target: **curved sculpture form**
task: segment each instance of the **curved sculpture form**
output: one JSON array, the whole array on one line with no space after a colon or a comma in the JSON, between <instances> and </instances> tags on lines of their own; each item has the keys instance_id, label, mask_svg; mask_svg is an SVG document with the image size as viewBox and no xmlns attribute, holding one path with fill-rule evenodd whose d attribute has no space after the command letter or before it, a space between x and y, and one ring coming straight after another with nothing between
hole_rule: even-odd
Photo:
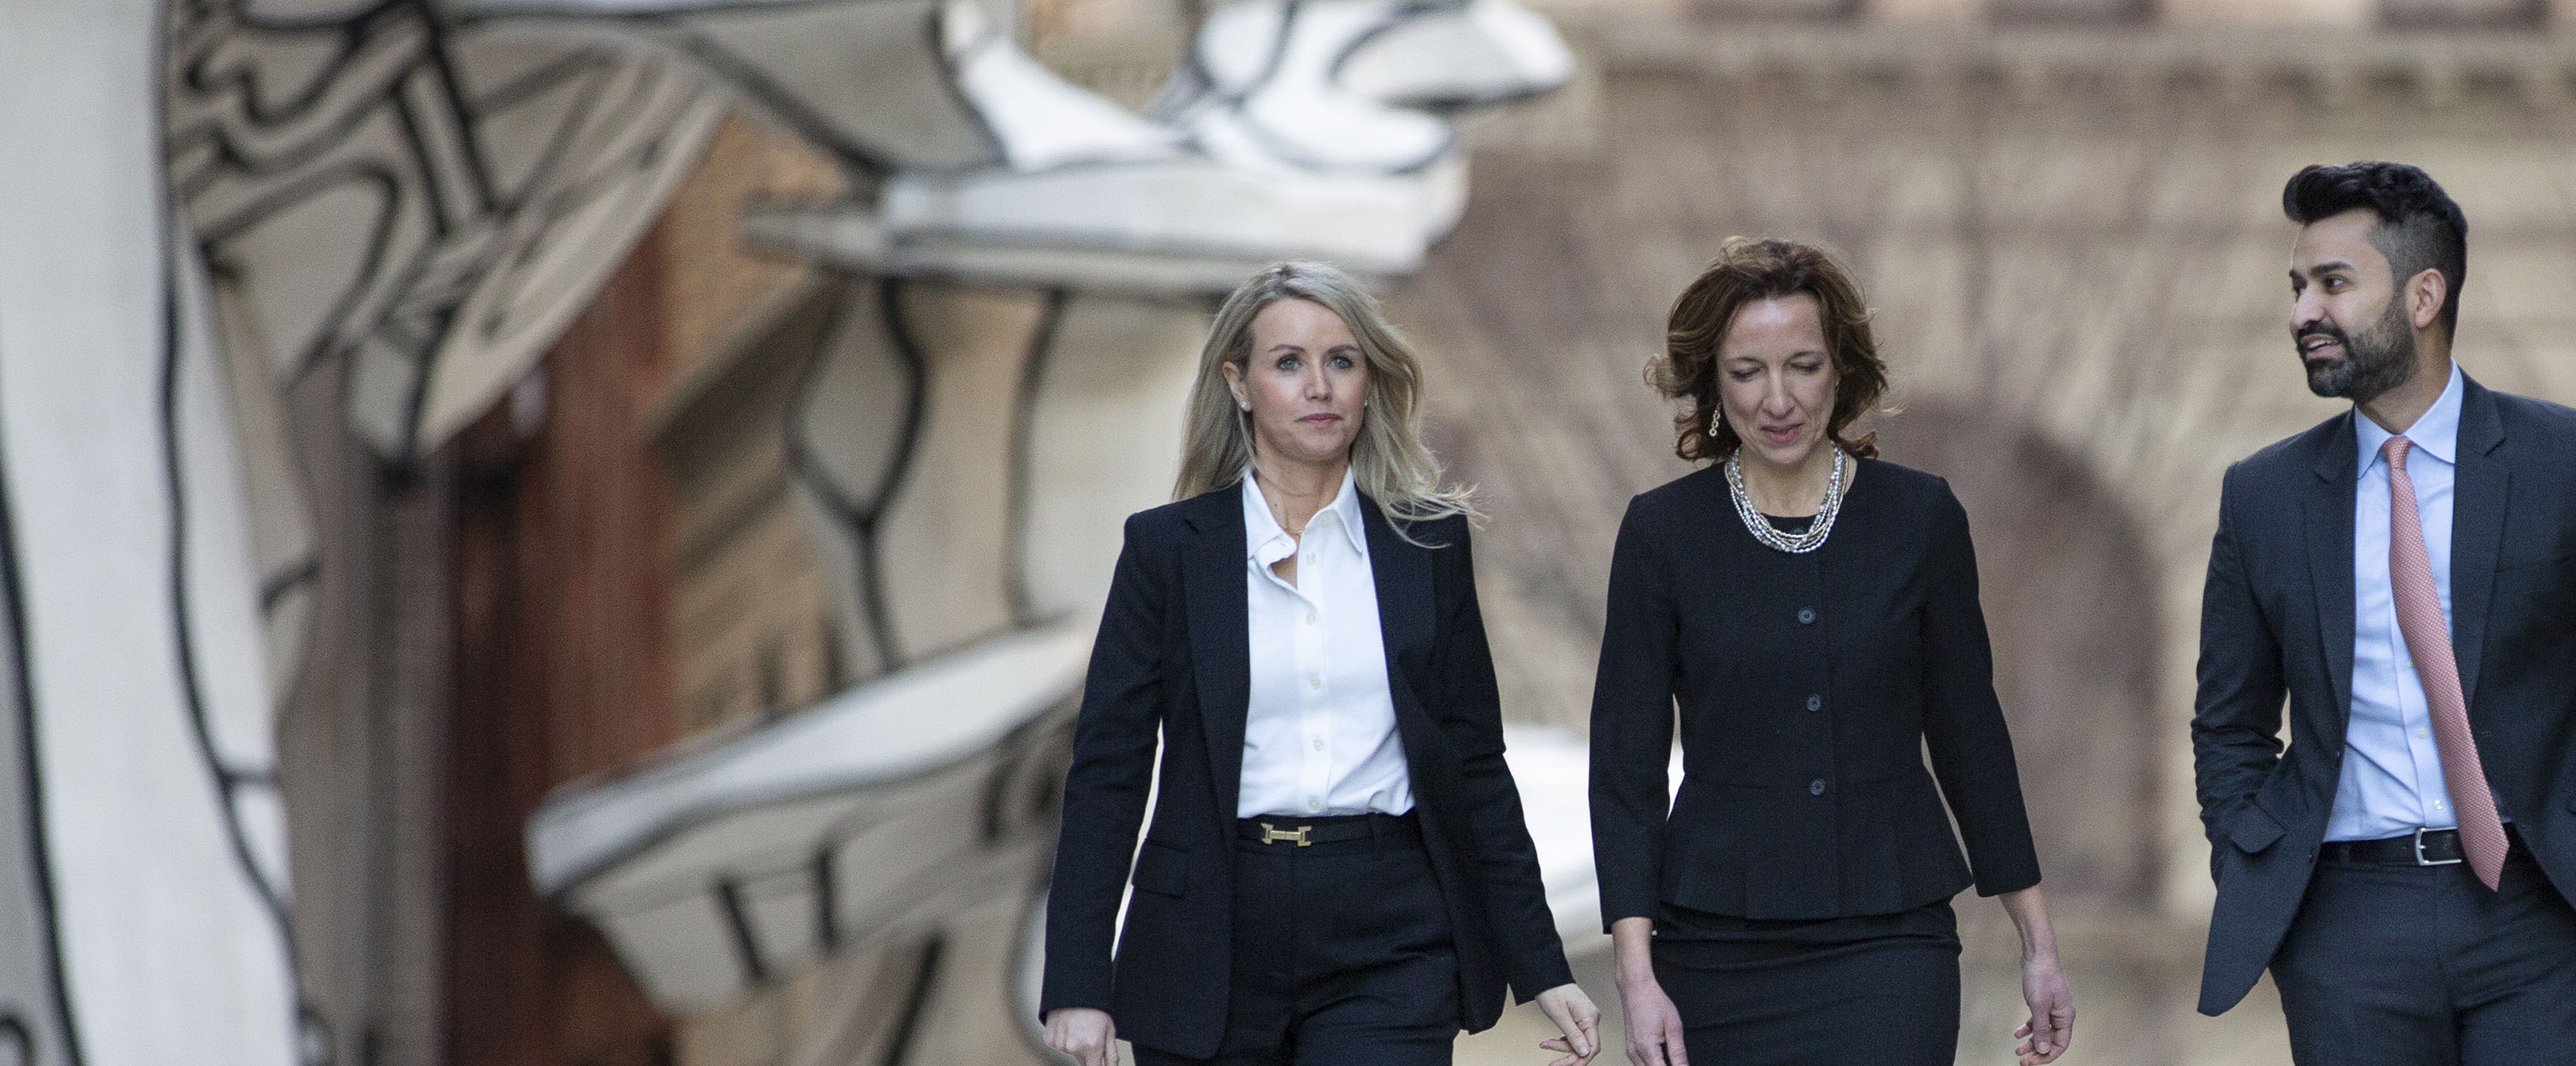
<instances>
[{"instance_id":1,"label":"curved sculpture form","mask_svg":"<svg viewBox=\"0 0 2576 1066\"><path fill-rule=\"evenodd\" d=\"M1218 9L1195 39L1188 61L1151 108L1168 133L1148 151L1133 135L1064 151L1080 163L1023 163L962 170L917 169L896 174L875 207L827 218L773 219L766 233L777 243L852 266L1040 285L1055 283L1163 294L1221 290L1262 262L1289 257L1321 258L1379 276L1409 273L1464 209L1465 165L1446 122L1417 108L1485 106L1545 91L1571 76L1571 55L1543 20L1504 0L1411 4L1387 0L1250 0ZM1058 81L1045 90L1058 95L1082 92ZM1092 135L1068 132L1066 144Z\"/></svg>"},{"instance_id":2,"label":"curved sculpture form","mask_svg":"<svg viewBox=\"0 0 2576 1066\"><path fill-rule=\"evenodd\" d=\"M657 1003L680 1013L722 1007L747 988L905 923L936 924L991 897L1015 898L1026 889L1030 852L1044 850L1052 827L1054 772L1061 773L1068 693L1078 684L1089 648L1086 627L1061 624L1004 636L842 693L794 718L714 749L562 796L530 825L531 875L540 891L601 923Z\"/></svg>"},{"instance_id":3,"label":"curved sculpture form","mask_svg":"<svg viewBox=\"0 0 2576 1066\"><path fill-rule=\"evenodd\" d=\"M156 95L160 4L122 0L70 8L37 2L0 5L0 152L14 160L0 188L0 430L0 598L6 606L0 811L0 1032L22 1061L49 1064L295 1061L304 1045L283 915L282 824L276 798L258 589L226 367L215 359L201 263L184 244L163 186Z\"/></svg>"},{"instance_id":4,"label":"curved sculpture form","mask_svg":"<svg viewBox=\"0 0 2576 1066\"><path fill-rule=\"evenodd\" d=\"M913 167L887 176L878 203L770 211L751 220L753 235L848 273L789 425L791 471L826 572L841 598L842 661L880 679L669 770L563 789L530 825L533 867L575 866L574 821L630 810L636 839L724 839L738 854L662 849L603 868L593 882L539 878L561 903L599 924L668 1009L704 1011L774 980L773 961L844 957L836 969L919 966L920 995L842 996L856 1011L976 1017L969 1032L989 1032L1004 968L1032 961L1028 948L983 951L977 975L957 974L963 955L916 956L921 944L992 935L990 914L1027 914L1044 872L1048 835L976 838L963 832L959 807L896 801L915 787L851 779L831 797L782 801L747 793L715 815L686 800L696 776L756 762L778 734L821 732L875 704L867 694L1044 633L1087 639L1125 514L1163 499L1206 301L1266 260L1325 253L1389 274L1406 271L1454 220L1465 171L1445 122L1398 105L1497 103L1552 86L1568 73L1563 49L1542 21L1532 49L1527 13L1492 0L1451 5L1260 0L1218 12L1152 123L1140 118L1058 128L1049 153L1018 153L1010 127L998 127L999 157L979 168ZM810 902L847 889L819 873L847 860L780 857L841 855L838 833L796 818L859 810L917 856L980 855L999 876L976 893L953 888L866 932L877 941L825 940ZM1060 766L1075 676L1046 699L990 696L1044 723L1041 765ZM950 4L941 23L961 72L1001 50L971 6ZM1066 114L1094 114L1105 103L1040 71L1019 84ZM1568 899L1589 891L1588 833L1550 851ZM718 886L765 883L795 903L728 910ZM966 781L988 772L988 753L958 759L917 779ZM944 1054L992 1057L994 1045L940 1026ZM1035 300L964 294L944 278L1026 287ZM1580 791L1582 778L1533 763L1535 781ZM1034 1005L1014 998L1004 1009L1008 1030L1024 1029ZM1382 130L1428 132L1389 153ZM1237 70L1245 53L1280 57L1263 70ZM669 949L680 943L740 946L728 953ZM1368 98L1345 85L1346 75L1397 101ZM968 700L951 713L980 716L992 708ZM818 1035L806 1050L854 1046ZM1539 739L1530 758L1565 754ZM1316 151L1283 152L1302 135Z\"/></svg>"}]
</instances>

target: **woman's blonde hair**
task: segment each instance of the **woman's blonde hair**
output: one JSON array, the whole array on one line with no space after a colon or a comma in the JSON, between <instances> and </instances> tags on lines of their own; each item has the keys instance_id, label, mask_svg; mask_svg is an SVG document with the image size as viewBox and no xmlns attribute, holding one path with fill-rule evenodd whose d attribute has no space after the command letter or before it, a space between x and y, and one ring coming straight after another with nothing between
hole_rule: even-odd
<instances>
[{"instance_id":1,"label":"woman's blonde hair","mask_svg":"<svg viewBox=\"0 0 2576 1066\"><path fill-rule=\"evenodd\" d=\"M1222 369L1228 364L1248 373L1255 317L1267 306L1284 299L1304 299L1336 313L1358 341L1370 373L1359 434L1352 446L1350 461L1358 489L1372 498L1397 525L1461 515L1477 518L1468 489L1441 485L1441 466L1421 441L1422 372L1419 357L1405 337L1385 316L1377 300L1339 269L1322 263L1290 261L1267 266L1235 289L1217 310L1188 403L1182 461L1173 498L1184 499L1236 483L1253 461L1251 422L1232 396Z\"/></svg>"}]
</instances>

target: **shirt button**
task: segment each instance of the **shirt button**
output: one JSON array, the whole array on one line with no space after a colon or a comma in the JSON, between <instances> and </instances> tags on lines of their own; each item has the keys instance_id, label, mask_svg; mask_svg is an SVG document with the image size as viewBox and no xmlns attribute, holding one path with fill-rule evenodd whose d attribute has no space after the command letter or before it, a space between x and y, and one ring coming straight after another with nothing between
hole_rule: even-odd
<instances>
[{"instance_id":1,"label":"shirt button","mask_svg":"<svg viewBox=\"0 0 2576 1066\"><path fill-rule=\"evenodd\" d=\"M1315 610L1309 609L1304 616L1305 623L1312 626L1318 622L1318 614Z\"/></svg>"},{"instance_id":2,"label":"shirt button","mask_svg":"<svg viewBox=\"0 0 2576 1066\"><path fill-rule=\"evenodd\" d=\"M1323 680L1319 674L1310 674L1308 681L1309 689L1318 690L1323 686Z\"/></svg>"},{"instance_id":3,"label":"shirt button","mask_svg":"<svg viewBox=\"0 0 2576 1066\"><path fill-rule=\"evenodd\" d=\"M1811 608L1801 608L1797 614L1797 620L1802 624L1812 624L1816 618L1816 612Z\"/></svg>"},{"instance_id":4,"label":"shirt button","mask_svg":"<svg viewBox=\"0 0 2576 1066\"><path fill-rule=\"evenodd\" d=\"M1326 742L1321 736L1312 738L1311 745L1314 751L1321 752L1325 750Z\"/></svg>"},{"instance_id":5,"label":"shirt button","mask_svg":"<svg viewBox=\"0 0 2576 1066\"><path fill-rule=\"evenodd\" d=\"M1305 807L1310 812L1320 811L1322 805L1319 797L1313 796L1308 796L1305 800Z\"/></svg>"},{"instance_id":6,"label":"shirt button","mask_svg":"<svg viewBox=\"0 0 2576 1066\"><path fill-rule=\"evenodd\" d=\"M1806 700L1805 705L1807 710L1811 712L1819 711L1823 705L1822 696L1815 694L1811 694Z\"/></svg>"},{"instance_id":7,"label":"shirt button","mask_svg":"<svg viewBox=\"0 0 2576 1066\"><path fill-rule=\"evenodd\" d=\"M2414 731L2416 736L2421 738L2428 736L2428 730L2420 728Z\"/></svg>"},{"instance_id":8,"label":"shirt button","mask_svg":"<svg viewBox=\"0 0 2576 1066\"><path fill-rule=\"evenodd\" d=\"M1811 781L1809 788L1810 794L1814 796L1821 796L1826 789L1826 781L1822 778L1818 778Z\"/></svg>"}]
</instances>

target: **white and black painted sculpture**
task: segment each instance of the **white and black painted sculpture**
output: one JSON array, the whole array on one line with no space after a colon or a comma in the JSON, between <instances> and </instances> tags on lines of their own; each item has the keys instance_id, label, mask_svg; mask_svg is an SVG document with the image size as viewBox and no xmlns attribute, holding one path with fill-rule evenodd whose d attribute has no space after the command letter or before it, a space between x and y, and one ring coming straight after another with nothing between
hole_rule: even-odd
<instances>
[{"instance_id":1,"label":"white and black painted sculpture","mask_svg":"<svg viewBox=\"0 0 2576 1066\"><path fill-rule=\"evenodd\" d=\"M1164 498L1203 302L1273 258L1322 254L1400 275L1456 220L1465 170L1446 122L1400 105L1494 103L1548 88L1569 73L1562 45L1536 17L1500 4L1254 3L1218 10L1150 123L1038 71L1017 83L1026 95L1061 94L1059 113L1098 118L1046 129L1046 151L1017 151L1013 123L993 122L1003 158L980 167L899 169L876 203L769 212L755 231L785 248L808 251L853 276L790 430L794 472L827 570L843 594L844 661L894 671L791 720L680 764L560 795L531 826L532 867L541 887L606 928L657 997L679 1011L725 1003L771 976L902 925L948 929L945 949L962 958L968 936L1017 946L1020 925L966 913L1021 914L1043 872L1072 696L1123 515ZM904 324L905 287L918 277L1023 286L1046 294L1016 341L981 353L925 346ZM786 735L837 733L839 720L899 721L923 716L1009 740L965 757L931 759L888 746L788 744ZM993 699L944 704L910 693L920 672L986 671ZM961 71L1005 53L970 6L945 15ZM951 495L989 486L1011 494L988 545ZM937 551L908 551L897 542L909 509L940 515ZM989 978L983 1013L1032 1019ZM1395 101L1364 97L1341 72L1404 71L1372 84ZM938 426L961 411L972 438L943 451ZM981 625L960 624L958 600L991 599ZM993 878L941 876L972 856ZM1132 418L1103 418L1105 394L1132 404ZM904 799L936 788L957 798L944 804ZM853 890L863 873L900 891ZM998 428L1014 437L1005 453L986 445ZM976 369L993 359L1012 361L1010 374ZM988 942L978 958L1008 960Z\"/></svg>"},{"instance_id":2,"label":"white and black painted sculpture","mask_svg":"<svg viewBox=\"0 0 2576 1066\"><path fill-rule=\"evenodd\" d=\"M1121 431L1169 436L1197 329L1190 301L1281 255L1327 256L1384 275L1408 271L1461 209L1464 165L1445 123L1416 108L1509 100L1561 82L1569 62L1546 24L1504 1L1250 0L1210 17L1185 72L1148 115L1131 114L1044 71L968 0L105 0L0 0L0 267L0 819L0 1058L55 1066L313 1061L329 1055L328 1021L302 1002L295 970L272 709L299 666L316 550L279 393L326 360L349 364L348 426L396 464L432 450L521 377L638 237L731 100L763 112L877 183L876 200L755 218L754 235L847 272L841 316L795 425L800 484L871 681L763 735L555 801L530 830L539 886L601 926L664 1006L698 1010L889 927L1006 913L1002 954L951 948L946 980L1003 988L1042 838L1061 730L1119 510L1155 502L1167 470L1083 467L1075 443L1100 428L1048 403L1059 392L1139 412ZM935 395L979 403L976 388L939 389L953 361L905 336L906 286L926 277L1007 283L1042 293L1021 376L990 400L1023 436L1006 459L996 626L945 655L886 587L883 536L942 490L921 427ZM850 744L849 736L925 714L952 728L911 745ZM809 1055L869 1024L842 1018Z\"/></svg>"}]
</instances>

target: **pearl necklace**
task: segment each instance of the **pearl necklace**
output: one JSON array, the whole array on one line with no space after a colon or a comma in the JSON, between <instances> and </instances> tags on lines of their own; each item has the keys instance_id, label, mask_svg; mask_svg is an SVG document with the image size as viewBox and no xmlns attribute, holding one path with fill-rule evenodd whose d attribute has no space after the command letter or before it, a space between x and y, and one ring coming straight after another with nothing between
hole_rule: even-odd
<instances>
[{"instance_id":1,"label":"pearl necklace","mask_svg":"<svg viewBox=\"0 0 2576 1066\"><path fill-rule=\"evenodd\" d=\"M1815 551L1824 544L1832 529L1841 504L1846 455L1838 446L1833 446L1833 461L1824 500L1808 530L1797 534L1785 533L1770 524L1759 512L1750 499L1740 472L1740 452L1729 456L1724 469L1733 503L1740 519L1755 538L1770 547L1784 553L1801 554Z\"/></svg>"}]
</instances>

